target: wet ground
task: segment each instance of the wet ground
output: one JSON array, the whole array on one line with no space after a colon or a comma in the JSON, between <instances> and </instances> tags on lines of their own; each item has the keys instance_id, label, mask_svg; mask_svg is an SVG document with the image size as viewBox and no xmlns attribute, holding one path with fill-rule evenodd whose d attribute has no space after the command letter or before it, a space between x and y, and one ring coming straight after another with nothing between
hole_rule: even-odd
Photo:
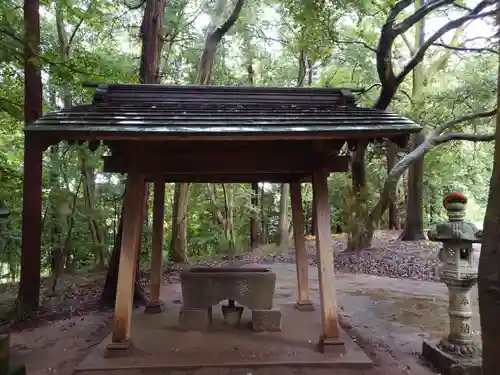
<instances>
[{"instance_id":1,"label":"wet ground","mask_svg":"<svg viewBox=\"0 0 500 375\"><path fill-rule=\"evenodd\" d=\"M435 282L397 279L360 274L356 275L341 273L337 273L336 281L339 307L345 316L349 317L351 323L362 331L364 336L373 338L394 350L413 356L421 351L423 338L438 339L447 333L448 325L448 293L445 284ZM280 282L277 291L277 299L286 300L294 299L296 287L295 264L274 264L268 266L279 275ZM472 291L472 308L474 315L472 326L477 338L481 338L476 286ZM311 297L314 302L319 303L317 271L315 267L309 267L310 288L312 292Z\"/></svg>"},{"instance_id":2,"label":"wet ground","mask_svg":"<svg viewBox=\"0 0 500 375\"><path fill-rule=\"evenodd\" d=\"M337 291L340 308L344 317L348 318L353 328L359 332L361 338L371 343L363 348L374 360L376 367L372 370L362 372L363 375L398 375L402 374L425 375L434 373L420 363L419 355L423 338L438 338L446 333L448 324L447 307L447 290L443 283L399 279L359 274L349 274L337 273ZM76 364L84 358L91 348L99 343L109 332L109 314L93 314L82 317L76 317L31 330L12 334L12 344L15 354L26 363L30 375L54 374L63 375L71 374ZM276 295L279 302L295 301L296 295L295 264L268 264L278 276ZM331 373L331 370L320 369L299 371L289 367L286 368L262 369L239 369L229 372L225 369L202 369L188 372L197 375L232 374L275 375L296 374L320 375ZM314 302L319 303L317 274L315 267L309 267L311 297ZM164 288L163 298L172 301L180 299L180 288L178 284L170 284ZM473 289L473 309L474 313L473 328L476 332L480 329L477 306L477 291ZM338 371L337 375L360 374L360 372Z\"/></svg>"}]
</instances>

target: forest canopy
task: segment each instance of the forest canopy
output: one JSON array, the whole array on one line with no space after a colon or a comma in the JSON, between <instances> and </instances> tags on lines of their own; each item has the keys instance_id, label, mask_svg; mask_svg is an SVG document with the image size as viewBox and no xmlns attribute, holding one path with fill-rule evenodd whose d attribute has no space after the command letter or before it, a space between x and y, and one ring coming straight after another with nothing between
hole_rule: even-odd
<instances>
[{"instance_id":1,"label":"forest canopy","mask_svg":"<svg viewBox=\"0 0 500 375\"><path fill-rule=\"evenodd\" d=\"M381 228L400 228L405 221L409 237L417 238L424 229L443 218L442 197L450 191L460 191L468 197L468 218L480 226L484 215L492 166L493 144L485 141L492 140L492 116L495 112L498 53L493 44L492 1L365 1L265 0L239 1L169 0L165 4L157 80L161 83L190 84L357 87L365 90L356 96L360 105L389 110L407 117L424 126L423 139L413 139L408 148L397 148L387 142L358 146L351 157L363 161L361 179L353 163L353 173L329 176L332 227L355 236L370 226ZM42 72L44 113L91 101L94 91L83 84L87 82L141 83L141 43L145 2L101 0L44 1L40 3L40 50L32 59ZM85 145L59 143L44 154L42 266L44 275L52 274L59 263L67 271L107 265L119 227L124 187L124 176L101 173L104 146L91 153ZM175 261L245 250L250 246L251 225L258 225L259 244L288 243L291 232L287 186L261 182L257 188L241 184L192 184L187 187L166 185L165 257ZM5 0L0 5L0 212L9 213L0 218L2 277L4 281L19 279L22 203L25 45L22 2L15 0ZM312 187L302 186L307 230L312 232ZM151 244L151 211L143 230L143 261ZM201 64L213 52L213 65ZM177 234L184 230L185 244ZM214 51L207 47L216 40ZM235 15L234 24L226 24Z\"/></svg>"}]
</instances>

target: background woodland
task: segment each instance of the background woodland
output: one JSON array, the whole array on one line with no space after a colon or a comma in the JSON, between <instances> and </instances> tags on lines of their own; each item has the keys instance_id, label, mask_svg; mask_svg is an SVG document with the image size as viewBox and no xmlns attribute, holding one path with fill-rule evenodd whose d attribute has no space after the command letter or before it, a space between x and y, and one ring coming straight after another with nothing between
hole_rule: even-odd
<instances>
[{"instance_id":1,"label":"background woodland","mask_svg":"<svg viewBox=\"0 0 500 375\"><path fill-rule=\"evenodd\" d=\"M408 117L424 127L424 131L412 139L407 149L399 149L392 143L358 144L351 151L352 167L350 173L329 176L332 230L349 235L348 251L361 251L370 246L374 229L402 229L402 240L423 240L425 228L446 217L441 202L446 193L459 190L469 198L468 218L480 226L485 212L493 161L493 140L496 97L498 50L492 45L494 32L493 1L408 0L340 1L288 0L171 0L167 1L59 0L26 1L24 5L18 0L5 0L0 3L0 267L2 282L19 281L21 230L23 164L23 126L45 112L92 101L93 89L86 86L87 82L356 87L364 90L357 94L360 106L386 109ZM54 276L53 289L60 274L108 267L116 272L117 249L125 176L100 173L105 147L90 152L86 144L60 144L49 149L44 157L42 276ZM292 234L288 186L262 182L258 184L166 184L165 259L174 263L215 256L231 257L257 247L288 246ZM151 245L151 209L145 216L140 261L146 266ZM302 186L307 232L313 235L311 186ZM44 89L35 83L38 73ZM25 301L25 308L38 302Z\"/></svg>"}]
</instances>

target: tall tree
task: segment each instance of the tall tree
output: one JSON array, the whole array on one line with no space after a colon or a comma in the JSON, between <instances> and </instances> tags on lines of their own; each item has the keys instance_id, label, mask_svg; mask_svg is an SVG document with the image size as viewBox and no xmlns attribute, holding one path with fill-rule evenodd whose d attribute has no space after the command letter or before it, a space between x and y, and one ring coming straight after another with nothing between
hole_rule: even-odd
<instances>
[{"instance_id":1,"label":"tall tree","mask_svg":"<svg viewBox=\"0 0 500 375\"><path fill-rule=\"evenodd\" d=\"M215 6L215 10L207 27L205 38L205 43L198 66L196 81L199 85L210 85L212 72L219 44L226 34L236 22L244 4L244 0L237 0L231 12L225 21L219 26L217 26L224 13L227 4L227 0L217 0ZM188 195L189 184L185 183L176 183L175 188L174 199L172 211L172 233L170 246L171 260L174 262L185 262L187 259L187 217ZM226 218L228 224L232 218ZM230 203L226 200L225 208ZM231 195L225 195L226 198Z\"/></svg>"},{"instance_id":2,"label":"tall tree","mask_svg":"<svg viewBox=\"0 0 500 375\"><path fill-rule=\"evenodd\" d=\"M258 200L259 192L259 186L258 182L252 182L251 187L252 190L251 201L252 210L250 220L250 249L256 249L259 245L259 217L258 212L259 198ZM252 87L255 83L254 56L254 48L252 44L252 37L249 30L246 26L242 32L242 37L244 45L244 51L245 57L244 66L247 73L247 84Z\"/></svg>"},{"instance_id":3,"label":"tall tree","mask_svg":"<svg viewBox=\"0 0 500 375\"><path fill-rule=\"evenodd\" d=\"M163 32L164 16L166 4L166 0L146 0L143 19L141 25L141 36L142 42L141 63L139 73L141 83L148 84L153 84L160 83L160 78L159 71L164 37ZM119 267L119 261L121 248L123 225L123 201L120 217L120 222L111 257L104 287L101 295L100 302L101 306L114 306L116 296ZM140 250L138 255L134 291L134 305L141 305L146 303L146 298L139 282L140 274L139 270L140 258ZM140 223L142 228L146 216L147 198L148 192L146 188L146 196L141 198L145 201L145 209Z\"/></svg>"},{"instance_id":4,"label":"tall tree","mask_svg":"<svg viewBox=\"0 0 500 375\"><path fill-rule=\"evenodd\" d=\"M38 56L40 52L40 25L39 0L24 0L24 26L25 30L24 47L24 120L26 125L29 125L42 115L42 108L43 98L41 72L38 62ZM40 291L41 245L40 241L32 241L26 234L22 241L30 241L34 244L30 252L22 251L21 256L21 275L17 300L16 305L17 313L21 315L35 311L39 307ZM27 179L24 179L23 189L25 193L30 187L27 182ZM30 224L23 216L23 229ZM31 145L25 144L25 150ZM24 243L22 248L25 249Z\"/></svg>"},{"instance_id":5,"label":"tall tree","mask_svg":"<svg viewBox=\"0 0 500 375\"><path fill-rule=\"evenodd\" d=\"M483 226L484 230L479 265L478 287L479 291L479 306L482 343L482 375L496 375L500 366L500 357L498 353L500 342L500 301L500 244L498 240L500 224L500 116L496 115L496 122L495 145L493 168L486 212ZM500 57L499 60L497 80L497 104L500 103ZM497 12L496 17L498 36L500 35L500 3L497 3Z\"/></svg>"},{"instance_id":6,"label":"tall tree","mask_svg":"<svg viewBox=\"0 0 500 375\"><path fill-rule=\"evenodd\" d=\"M423 231L423 188L424 166L424 157L418 159L410 166L408 174L408 191L405 223L403 232L400 238L405 241L413 241L422 240L426 238ZM425 84L425 73L423 64L419 63L412 71L412 110L414 113L414 118L418 121L420 117L419 115L422 104L422 94ZM412 45L406 38L406 43L411 53L414 53L424 45L425 41L425 29L426 19L422 18L415 26L415 43ZM413 149L417 148L423 141L426 137L421 133L413 136L412 145ZM419 9L425 5L425 0L415 0L415 9ZM389 208L394 207L394 202L391 202Z\"/></svg>"},{"instance_id":7,"label":"tall tree","mask_svg":"<svg viewBox=\"0 0 500 375\"><path fill-rule=\"evenodd\" d=\"M472 8L457 7L464 12L464 14L445 23L423 41L418 35L419 48L415 48L411 51L411 56L398 73L396 73L393 59L395 41L397 37L403 37L407 31L420 25L424 18L435 11L456 5L454 2L444 1L432 1L424 3L412 13L400 21L396 19L415 2L412 0L402 0L392 6L381 30L377 48L375 50L377 71L381 85L378 96L372 108L382 110L386 110L394 99L399 88L404 81L422 62L428 49L435 45L447 32L461 28L469 21L477 19L483 19L493 14L489 8L495 0L484 0L479 2ZM435 145L433 137L439 137L443 131L449 130L458 124L453 120L438 127L438 132L432 132L432 136L427 137L428 143L424 142L417 148L418 152L413 152L394 166L393 170L389 173L379 200L367 216L367 222L358 224L362 228L357 228L355 238L352 238L352 248L359 250L369 247L371 243L376 225L387 208L394 199L395 191L398 182L402 174L414 163L420 160L421 156ZM365 179L365 154L368 144L365 140L357 144L351 160L353 191L355 195L360 195L366 183ZM469 118L464 119L457 119L459 124ZM477 117L484 117L485 113L480 113ZM430 68L429 74L436 74ZM419 181L419 175L414 178ZM438 140L438 144L444 143Z\"/></svg>"},{"instance_id":8,"label":"tall tree","mask_svg":"<svg viewBox=\"0 0 500 375\"><path fill-rule=\"evenodd\" d=\"M282 183L280 191L280 200L279 223L279 237L278 244L280 247L289 245L290 235L289 228L288 211L288 207L290 192L290 184L286 183ZM298 66L297 87L303 87L306 82L307 68L307 57L304 48L301 49L298 55Z\"/></svg>"}]
</instances>

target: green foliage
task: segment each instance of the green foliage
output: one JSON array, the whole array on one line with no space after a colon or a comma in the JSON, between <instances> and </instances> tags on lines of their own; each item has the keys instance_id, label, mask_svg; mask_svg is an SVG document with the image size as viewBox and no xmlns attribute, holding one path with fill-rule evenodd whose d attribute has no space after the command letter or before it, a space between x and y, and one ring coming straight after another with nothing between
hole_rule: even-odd
<instances>
[{"instance_id":1,"label":"green foliage","mask_svg":"<svg viewBox=\"0 0 500 375\"><path fill-rule=\"evenodd\" d=\"M314 86L362 87L368 90L359 97L360 105L371 106L379 93L379 81L375 61L375 51L381 27L394 1L337 1L259 0L247 2L236 25L220 45L213 73L213 84L248 84L247 68L250 60L254 71L254 83L260 85L296 86L300 52L305 54ZM43 73L45 110L56 110L62 107L65 91L69 86L73 104L89 103L94 93L81 85L86 81L109 82L138 82L140 47L139 37L142 8L129 9L122 2L83 0L44 0L41 5L42 49L39 60ZM65 267L68 271L97 265L101 254L108 259L118 227L124 185L120 177L101 173L103 148L88 156L88 167L92 174L94 205L88 205L82 185L82 147L61 143L54 153L46 152L44 160L44 222L42 244L44 274L50 274L54 255L60 245L67 248ZM0 260L3 280L19 277L20 233L22 208L23 112L23 42L22 4L17 0L7 0L0 2L0 206L8 208L10 216L0 222ZM438 67L438 72L427 79L420 97L410 99L413 83L410 76L402 84L390 109L418 121L428 130L459 116L494 107L496 84L496 57L486 53L452 53L450 58ZM424 219L426 225L442 219L444 214L441 204L443 195L452 190L463 191L469 198L469 218L481 223L486 203L493 149L491 144L452 142L435 149L425 157L424 194ZM163 83L194 83L211 4L203 1L171 0L165 12L165 35L161 75ZM223 211L225 202L220 185L215 186L213 197L207 185L195 184L190 187L188 211L188 256L196 257L225 253L229 244L215 213ZM352 207L357 204L366 215L377 199L387 174L385 154L379 144L368 148L367 187L360 198L352 198L350 174L333 174L329 179L332 227L339 225L346 231L352 224ZM243 250L249 245L250 215L257 211L262 238L269 242L276 241L279 227L279 185L266 183L262 195L264 202L252 208L250 186L237 184L231 187L236 248ZM72 36L68 58L62 55L55 20L56 9L62 14L66 36ZM165 218L165 247L167 251L170 241L173 186L166 187ZM471 133L492 131L491 120L464 123L453 130ZM409 56L405 42L399 38L395 42L393 53L397 70ZM151 211L143 231L142 261L146 263L151 245ZM312 195L310 184L302 188L307 230L311 227ZM437 45L429 51L423 63L425 72L446 52ZM102 233L102 243L95 245L89 224L96 221ZM397 196L400 215L404 215L405 187L400 183ZM468 37L465 31L459 42ZM414 39L410 29L408 39Z\"/></svg>"}]
</instances>

